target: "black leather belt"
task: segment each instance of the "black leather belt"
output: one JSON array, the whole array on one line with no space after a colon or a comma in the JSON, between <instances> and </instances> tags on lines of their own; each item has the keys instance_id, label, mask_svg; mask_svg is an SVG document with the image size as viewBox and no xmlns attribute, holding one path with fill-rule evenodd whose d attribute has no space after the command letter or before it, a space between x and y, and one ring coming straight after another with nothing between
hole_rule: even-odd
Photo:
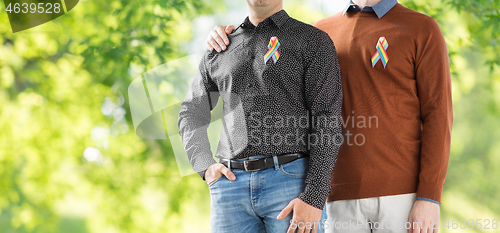
<instances>
[{"instance_id":1,"label":"black leather belt","mask_svg":"<svg viewBox=\"0 0 500 233\"><path fill-rule=\"evenodd\" d=\"M267 158L256 159L250 160L246 160L242 161L234 160L220 159L220 163L221 163L228 167L228 162L232 163L231 164L231 169L238 169L248 171L256 171L264 169L271 167L274 167L274 161L272 156ZM282 154L277 156L279 166L280 165L285 164L296 160L302 158L310 156L306 153L298 152L300 153Z\"/></svg>"}]
</instances>

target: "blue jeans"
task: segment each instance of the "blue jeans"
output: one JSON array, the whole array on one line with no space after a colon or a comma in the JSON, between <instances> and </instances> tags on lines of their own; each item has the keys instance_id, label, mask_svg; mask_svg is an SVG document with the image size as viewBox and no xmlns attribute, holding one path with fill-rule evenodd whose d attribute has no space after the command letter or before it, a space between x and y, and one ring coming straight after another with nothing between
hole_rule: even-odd
<instances>
[{"instance_id":1,"label":"blue jeans","mask_svg":"<svg viewBox=\"0 0 500 233\"><path fill-rule=\"evenodd\" d=\"M288 204L292 200L296 198L304 189L304 182L308 167L309 158L305 157L282 165L256 171L249 172L242 170L231 169L236 177L235 181L228 180L224 175L210 184L209 187L211 199L211 233L286 233L293 215L293 212L288 215L286 219L280 220L275 219L278 215ZM327 217L326 210L324 207L320 222L321 224ZM317 232L322 233L325 231L321 228ZM247 159L252 159L257 157L251 157Z\"/></svg>"}]
</instances>

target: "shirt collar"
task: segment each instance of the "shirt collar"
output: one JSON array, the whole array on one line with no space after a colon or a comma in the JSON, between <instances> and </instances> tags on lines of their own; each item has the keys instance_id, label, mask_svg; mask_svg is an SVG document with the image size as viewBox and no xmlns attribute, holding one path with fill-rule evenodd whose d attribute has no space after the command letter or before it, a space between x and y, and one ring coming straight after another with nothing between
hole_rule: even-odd
<instances>
[{"instance_id":1,"label":"shirt collar","mask_svg":"<svg viewBox=\"0 0 500 233\"><path fill-rule=\"evenodd\" d=\"M265 25L271 22L275 24L278 28L282 28L283 26L287 21L290 17L286 12L285 10L280 10L280 11L274 14L263 21L261 23ZM244 27L251 28L251 29L256 27L250 22L249 17L246 17L242 25L240 26Z\"/></svg>"},{"instance_id":2,"label":"shirt collar","mask_svg":"<svg viewBox=\"0 0 500 233\"><path fill-rule=\"evenodd\" d=\"M375 12L379 19L380 18L381 18L395 6L398 2L397 0L383 0L375 5L373 6L366 6L362 9L359 9L359 6L352 2L352 0L351 0L344 10L342 16L344 16L347 11L351 10L359 12Z\"/></svg>"}]
</instances>

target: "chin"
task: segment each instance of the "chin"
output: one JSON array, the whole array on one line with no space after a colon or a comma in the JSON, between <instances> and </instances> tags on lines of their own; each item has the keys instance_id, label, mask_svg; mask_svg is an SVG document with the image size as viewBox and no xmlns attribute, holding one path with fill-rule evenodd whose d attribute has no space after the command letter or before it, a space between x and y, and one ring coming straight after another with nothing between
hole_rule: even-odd
<instances>
[{"instance_id":1,"label":"chin","mask_svg":"<svg viewBox=\"0 0 500 233\"><path fill-rule=\"evenodd\" d=\"M270 5L275 1L277 0L247 0L251 5L261 7L265 7Z\"/></svg>"}]
</instances>

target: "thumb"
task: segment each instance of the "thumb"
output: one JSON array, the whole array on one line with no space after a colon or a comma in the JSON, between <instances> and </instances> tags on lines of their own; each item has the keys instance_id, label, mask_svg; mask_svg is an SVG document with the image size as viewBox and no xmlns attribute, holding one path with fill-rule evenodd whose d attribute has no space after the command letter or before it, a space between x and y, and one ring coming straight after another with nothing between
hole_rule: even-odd
<instances>
[{"instance_id":1,"label":"thumb","mask_svg":"<svg viewBox=\"0 0 500 233\"><path fill-rule=\"evenodd\" d=\"M228 179L232 181L236 180L236 178L233 172L226 167L225 166L221 166L219 170L219 172L225 175Z\"/></svg>"},{"instance_id":2,"label":"thumb","mask_svg":"<svg viewBox=\"0 0 500 233\"><path fill-rule=\"evenodd\" d=\"M282 220L283 219L289 215L293 209L294 205L294 203L292 200L279 214L277 217L278 220Z\"/></svg>"},{"instance_id":3,"label":"thumb","mask_svg":"<svg viewBox=\"0 0 500 233\"><path fill-rule=\"evenodd\" d=\"M235 27L233 25L230 25L226 26L225 30L226 34L230 34L234 31Z\"/></svg>"}]
</instances>

